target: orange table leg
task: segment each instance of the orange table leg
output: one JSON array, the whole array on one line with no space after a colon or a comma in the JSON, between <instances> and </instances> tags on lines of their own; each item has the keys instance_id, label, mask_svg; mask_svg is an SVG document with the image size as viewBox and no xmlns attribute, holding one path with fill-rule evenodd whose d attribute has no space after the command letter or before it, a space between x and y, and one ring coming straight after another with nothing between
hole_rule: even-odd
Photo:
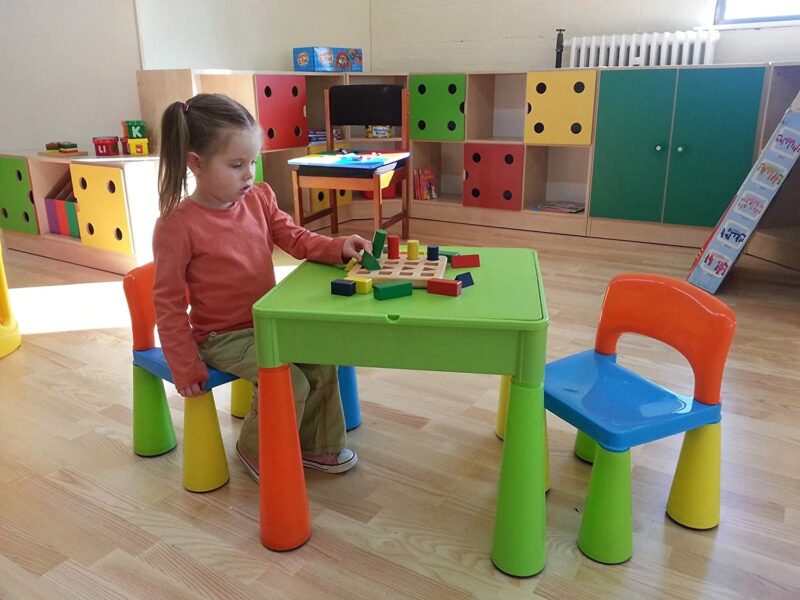
<instances>
[{"instance_id":1,"label":"orange table leg","mask_svg":"<svg viewBox=\"0 0 800 600\"><path fill-rule=\"evenodd\" d=\"M271 550L282 551L294 549L302 545L311 537L311 527L305 481L304 477L289 364L277 368L259 368L259 410L260 526L262 544Z\"/></svg>"}]
</instances>

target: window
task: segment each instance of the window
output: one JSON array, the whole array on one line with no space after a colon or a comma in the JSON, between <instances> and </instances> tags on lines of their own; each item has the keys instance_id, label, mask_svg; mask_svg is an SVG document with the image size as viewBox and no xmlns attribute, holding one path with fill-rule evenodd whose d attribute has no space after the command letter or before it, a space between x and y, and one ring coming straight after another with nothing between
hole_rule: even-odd
<instances>
[{"instance_id":1,"label":"window","mask_svg":"<svg viewBox=\"0 0 800 600\"><path fill-rule=\"evenodd\" d=\"M761 0L757 1L749 0L717 0L715 19L715 24L775 23L789 21L800 21L800 0Z\"/></svg>"}]
</instances>

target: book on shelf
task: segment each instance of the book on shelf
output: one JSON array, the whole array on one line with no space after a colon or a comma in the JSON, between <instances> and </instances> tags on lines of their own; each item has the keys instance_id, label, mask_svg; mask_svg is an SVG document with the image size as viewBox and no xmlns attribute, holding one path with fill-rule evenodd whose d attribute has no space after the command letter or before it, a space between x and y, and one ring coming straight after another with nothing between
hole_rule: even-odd
<instances>
[{"instance_id":1,"label":"book on shelf","mask_svg":"<svg viewBox=\"0 0 800 600\"><path fill-rule=\"evenodd\" d=\"M541 212L547 212L569 214L573 214L583 212L585 209L585 204L578 202L561 201L559 202L546 202L540 205L534 206L530 210Z\"/></svg>"},{"instance_id":2,"label":"book on shelf","mask_svg":"<svg viewBox=\"0 0 800 600\"><path fill-rule=\"evenodd\" d=\"M415 197L420 200L433 200L437 199L439 195L435 169L431 168L419 168L414 170L413 177L414 175Z\"/></svg>"}]
</instances>

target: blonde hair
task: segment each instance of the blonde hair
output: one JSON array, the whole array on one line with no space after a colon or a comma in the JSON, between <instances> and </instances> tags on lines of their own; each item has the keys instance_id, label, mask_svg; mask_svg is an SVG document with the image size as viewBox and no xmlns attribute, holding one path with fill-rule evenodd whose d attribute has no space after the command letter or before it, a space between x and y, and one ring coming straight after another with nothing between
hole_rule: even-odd
<instances>
[{"instance_id":1,"label":"blonde hair","mask_svg":"<svg viewBox=\"0 0 800 600\"><path fill-rule=\"evenodd\" d=\"M244 106L226 95L220 94L199 94L184 102L176 101L169 105L164 112L161 123L159 175L158 179L160 212L162 217L168 216L188 193L187 186L187 154L191 151L205 157L211 156L218 150L222 137L221 132L225 129L241 129L248 130L256 127L255 119Z\"/></svg>"}]
</instances>

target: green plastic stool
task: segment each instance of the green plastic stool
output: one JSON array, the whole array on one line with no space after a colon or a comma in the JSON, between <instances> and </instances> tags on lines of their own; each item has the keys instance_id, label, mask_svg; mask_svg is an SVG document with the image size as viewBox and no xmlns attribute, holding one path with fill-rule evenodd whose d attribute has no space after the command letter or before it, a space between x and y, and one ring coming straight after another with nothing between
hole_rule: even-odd
<instances>
[{"instance_id":1,"label":"green plastic stool","mask_svg":"<svg viewBox=\"0 0 800 600\"><path fill-rule=\"evenodd\" d=\"M574 443L574 454L580 459L590 464L594 463L595 454L598 447L598 443L582 431L578 431Z\"/></svg>"},{"instance_id":2,"label":"green plastic stool","mask_svg":"<svg viewBox=\"0 0 800 600\"><path fill-rule=\"evenodd\" d=\"M579 549L588 557L598 562L609 564L618 564L626 561L632 557L632 511L630 465L630 451L611 452L598 445L596 452L578 540Z\"/></svg>"},{"instance_id":3,"label":"green plastic stool","mask_svg":"<svg viewBox=\"0 0 800 600\"><path fill-rule=\"evenodd\" d=\"M140 456L156 456L166 453L176 447L177 442L162 379L140 367L133 365L133 448L135 453Z\"/></svg>"}]
</instances>

